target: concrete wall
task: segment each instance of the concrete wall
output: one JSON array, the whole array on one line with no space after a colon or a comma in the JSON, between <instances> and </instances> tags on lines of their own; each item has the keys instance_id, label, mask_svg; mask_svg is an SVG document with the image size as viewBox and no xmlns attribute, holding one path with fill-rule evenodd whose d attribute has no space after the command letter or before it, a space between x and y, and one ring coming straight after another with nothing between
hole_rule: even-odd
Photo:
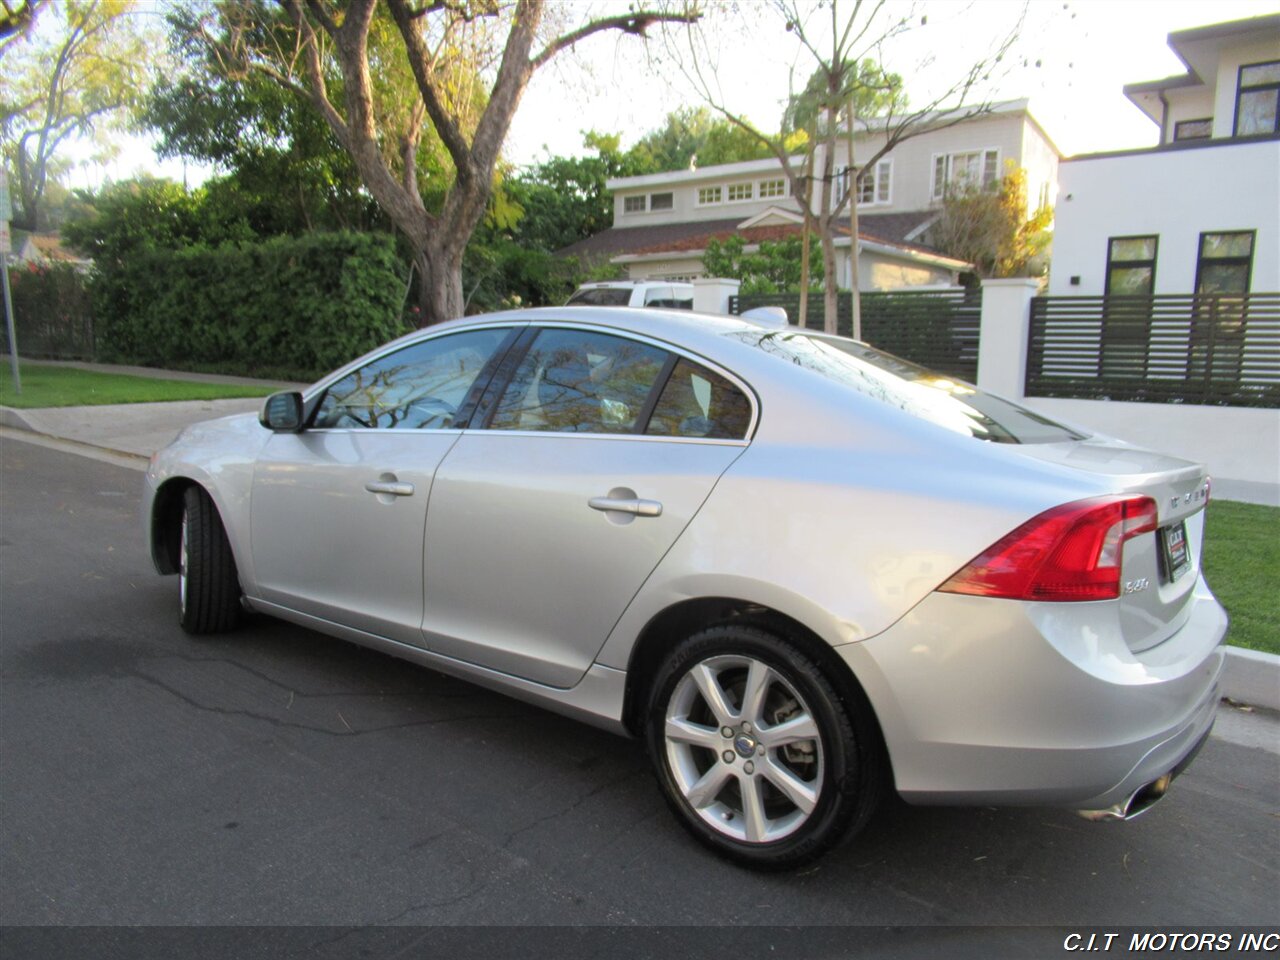
<instances>
[{"instance_id":1,"label":"concrete wall","mask_svg":"<svg viewBox=\"0 0 1280 960\"><path fill-rule=\"evenodd\" d=\"M1257 229L1251 290L1255 292L1280 292L1280 140L1261 142L1202 141L1194 147L1165 151L1147 151L1121 155L1078 158L1062 162L1049 287L1050 295L1100 295L1104 293L1108 237L1155 234L1159 237L1155 282L1156 294L1190 294L1194 289L1200 232ZM1079 286L1070 285L1071 276L1080 276Z\"/></svg>"}]
</instances>

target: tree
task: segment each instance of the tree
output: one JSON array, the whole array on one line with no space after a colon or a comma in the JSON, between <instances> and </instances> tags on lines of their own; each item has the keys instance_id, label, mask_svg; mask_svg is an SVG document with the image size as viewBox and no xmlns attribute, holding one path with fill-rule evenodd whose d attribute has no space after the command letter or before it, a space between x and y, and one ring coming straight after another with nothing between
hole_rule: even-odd
<instances>
[{"instance_id":1,"label":"tree","mask_svg":"<svg viewBox=\"0 0 1280 960\"><path fill-rule=\"evenodd\" d=\"M1022 20L950 82L934 86L935 93L919 103L909 105L900 76L888 70L882 58L885 45L908 30L925 26L926 20L881 0L833 0L819 5L795 0L773 0L769 7L784 32L793 36L814 66L805 90L791 99L801 105L798 114L821 148L817 153L818 172L812 174L820 192L817 207L806 212L806 225L812 216L823 246L826 275L824 298L827 330L834 332L838 294L834 250L837 222L848 204L854 337L861 336L857 262L858 234L856 198L860 176L905 140L923 133L948 127L991 111L990 101L977 98L977 92L1002 60L1019 34ZM790 154L780 138L763 133L740 112L733 110L715 80L714 57L697 31L688 31L682 42L668 44L678 65L707 105L765 145L780 164L797 198L811 197L801 159ZM838 171L835 162L841 116L843 117L848 162ZM865 158L856 156L856 133L872 134L876 143Z\"/></svg>"},{"instance_id":2,"label":"tree","mask_svg":"<svg viewBox=\"0 0 1280 960\"><path fill-rule=\"evenodd\" d=\"M39 210L61 149L71 140L94 134L136 103L137 92L144 87L144 44L127 4L97 0L68 0L36 9L42 24L7 39L0 48L6 80L0 111L0 145L14 174L15 224L33 230L43 226ZM57 17L56 26L43 30L45 17Z\"/></svg>"},{"instance_id":3,"label":"tree","mask_svg":"<svg viewBox=\"0 0 1280 960\"><path fill-rule=\"evenodd\" d=\"M809 263L809 271L802 270L802 257L807 251L801 237L789 237L779 241L761 241L755 253L745 253L746 244L742 236L734 235L722 241L714 238L708 241L702 263L708 275L739 279L742 283L739 293L744 295L801 292L805 280L822 282L823 266L820 260Z\"/></svg>"},{"instance_id":4,"label":"tree","mask_svg":"<svg viewBox=\"0 0 1280 960\"><path fill-rule=\"evenodd\" d=\"M461 267L466 244L488 208L502 143L532 73L562 51L595 34L612 30L641 35L656 22L694 22L699 14L638 9L592 20L541 42L547 5L536 0L428 0L389 0L384 6L373 0L280 0L274 8L249 0L229 0L204 18L201 36L218 56L244 73L260 73L308 100L352 159L366 189L407 240L420 276L420 305L426 323L461 315L465 303ZM418 175L417 155L427 129L442 143L451 169L438 206L428 209ZM412 87L393 82L402 70L412 76Z\"/></svg>"},{"instance_id":5,"label":"tree","mask_svg":"<svg viewBox=\"0 0 1280 960\"><path fill-rule=\"evenodd\" d=\"M1026 172L1010 162L1005 174L998 184L989 186L968 182L951 185L944 200L940 217L928 230L930 244L947 254L973 263L980 276L1002 278L1032 275L1043 268L1042 258L1050 241L1051 208L1043 206L1028 215Z\"/></svg>"}]
</instances>

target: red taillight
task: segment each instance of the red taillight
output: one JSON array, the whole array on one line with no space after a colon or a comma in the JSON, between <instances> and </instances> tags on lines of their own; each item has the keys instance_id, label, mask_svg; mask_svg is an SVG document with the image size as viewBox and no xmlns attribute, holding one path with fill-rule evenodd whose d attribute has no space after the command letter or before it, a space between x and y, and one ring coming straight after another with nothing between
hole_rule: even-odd
<instances>
[{"instance_id":1,"label":"red taillight","mask_svg":"<svg viewBox=\"0 0 1280 960\"><path fill-rule=\"evenodd\" d=\"M1053 601L1111 600L1119 596L1123 542L1157 527L1157 507L1151 497L1088 499L1052 508L1020 526L969 563L938 589L943 592L1026 600Z\"/></svg>"}]
</instances>

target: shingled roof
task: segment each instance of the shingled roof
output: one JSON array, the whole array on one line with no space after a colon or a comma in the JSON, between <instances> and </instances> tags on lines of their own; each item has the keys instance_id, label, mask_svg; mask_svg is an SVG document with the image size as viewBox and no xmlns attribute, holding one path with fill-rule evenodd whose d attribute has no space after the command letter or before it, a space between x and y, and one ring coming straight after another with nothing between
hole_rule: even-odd
<instances>
[{"instance_id":1,"label":"shingled roof","mask_svg":"<svg viewBox=\"0 0 1280 960\"><path fill-rule=\"evenodd\" d=\"M612 227L557 251L557 256L573 256L587 261L596 262L623 255L688 252L704 249L710 239L723 240L738 234L750 245L766 240L774 241L798 234L801 227L797 224L771 224L740 228L741 218L726 219L621 228ZM912 213L864 215L859 218L859 235L863 240L902 247L906 249L937 255L938 251L905 240L937 215L932 210ZM837 235L848 237L846 221L837 226Z\"/></svg>"}]
</instances>

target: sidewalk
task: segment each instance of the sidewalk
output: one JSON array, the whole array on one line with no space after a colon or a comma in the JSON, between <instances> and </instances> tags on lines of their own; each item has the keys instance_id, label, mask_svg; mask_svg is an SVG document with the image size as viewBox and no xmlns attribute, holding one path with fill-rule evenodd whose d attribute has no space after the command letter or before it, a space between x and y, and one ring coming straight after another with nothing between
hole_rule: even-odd
<instances>
[{"instance_id":1,"label":"sidewalk","mask_svg":"<svg viewBox=\"0 0 1280 960\"><path fill-rule=\"evenodd\" d=\"M264 398L247 398L20 409L0 406L0 426L16 429L99 448L108 452L146 458L172 441L180 430L191 424L236 413L258 412ZM170 380L282 389L303 389L307 384L144 367L69 361L24 360L23 365L58 366L97 372ZM0 360L7 364L7 353Z\"/></svg>"}]
</instances>

